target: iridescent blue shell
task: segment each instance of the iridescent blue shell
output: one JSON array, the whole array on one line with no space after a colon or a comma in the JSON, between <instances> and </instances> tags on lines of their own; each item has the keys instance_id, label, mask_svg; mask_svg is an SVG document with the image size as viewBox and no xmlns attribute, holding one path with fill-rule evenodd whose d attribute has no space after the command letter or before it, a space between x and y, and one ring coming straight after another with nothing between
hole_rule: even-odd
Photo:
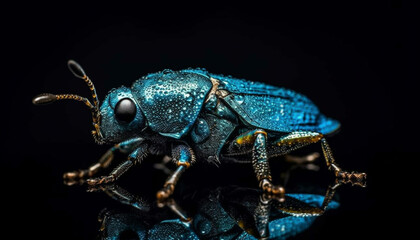
<instances>
[{"instance_id":1,"label":"iridescent blue shell","mask_svg":"<svg viewBox=\"0 0 420 240\"><path fill-rule=\"evenodd\" d=\"M271 86L266 84L227 77L218 75L211 76L221 81L218 89L223 89L233 93L224 98L227 104L233 108L244 121L253 126L269 130L282 132L303 131L311 131L326 134L332 133L339 128L340 123L321 114L316 105L304 95L298 93L288 89Z\"/></svg>"},{"instance_id":2,"label":"iridescent blue shell","mask_svg":"<svg viewBox=\"0 0 420 240\"><path fill-rule=\"evenodd\" d=\"M328 118L320 113L316 105L305 96L294 91L265 84L219 75L209 74L205 69L186 69L179 71L165 70L157 73L149 74L134 82L131 89L123 87L112 91L107 97L111 110L106 106L102 106L101 111L103 118L103 129L106 129L105 135L116 140L116 135L127 137L127 133L123 134L124 130L128 130L134 134L144 123L153 131L162 135L179 139L191 131L193 140L198 143L204 141L211 132L204 128L209 126L203 123L201 127L193 128L200 114L205 111L204 104L209 93L213 86L211 78L218 80L217 91L223 90L227 92L226 96L220 97L229 109L225 109L227 113L234 112L245 125L270 131L282 132L303 131L310 131L328 134L338 129L340 125L338 121ZM113 126L117 124L112 119L112 108L120 98L128 95L137 102L140 109L136 117L137 120L127 126ZM220 124L224 121L229 121L233 117L228 118L219 112L218 121L214 124ZM223 127L219 134L232 132L235 124ZM215 102L209 101L206 106L213 106ZM220 144L227 139L219 139ZM119 97L112 97L114 93ZM111 126L105 126L108 122Z\"/></svg>"},{"instance_id":3,"label":"iridescent blue shell","mask_svg":"<svg viewBox=\"0 0 420 240\"><path fill-rule=\"evenodd\" d=\"M196 73L179 71L165 70L160 72L148 75L136 81L132 87L132 91L136 98L147 120L150 129L162 135L178 139L188 132L196 120L202 108L206 96L212 86L212 84L208 77Z\"/></svg>"},{"instance_id":4,"label":"iridescent blue shell","mask_svg":"<svg viewBox=\"0 0 420 240\"><path fill-rule=\"evenodd\" d=\"M287 89L273 86L262 83L233 78L228 76L209 74L204 69L188 70L188 71L219 80L218 90L225 90L231 93L222 99L237 113L237 114L245 123L255 127L278 132L307 131L318 132L324 134L329 134L339 129L340 123L333 119L329 118L322 114L314 103L305 96L294 91Z\"/></svg>"}]
</instances>

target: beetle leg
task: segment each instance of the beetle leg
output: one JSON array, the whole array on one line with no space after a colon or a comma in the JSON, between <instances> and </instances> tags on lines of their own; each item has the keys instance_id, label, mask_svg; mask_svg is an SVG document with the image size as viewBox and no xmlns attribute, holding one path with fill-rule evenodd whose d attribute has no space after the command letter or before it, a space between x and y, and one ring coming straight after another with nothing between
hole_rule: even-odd
<instances>
[{"instance_id":1,"label":"beetle leg","mask_svg":"<svg viewBox=\"0 0 420 240\"><path fill-rule=\"evenodd\" d=\"M354 185L365 186L366 175L365 173L347 172L342 170L335 161L331 149L323 135L321 133L305 131L295 131L297 132L292 132L282 137L273 143L276 147L274 148L276 153L273 155L283 155L288 153L292 151L310 144L315 143L320 141L322 149L326 162L326 164L329 170L334 172L335 176L345 183L351 183Z\"/></svg>"},{"instance_id":2,"label":"beetle leg","mask_svg":"<svg viewBox=\"0 0 420 240\"><path fill-rule=\"evenodd\" d=\"M252 146L252 157L251 161L260 187L262 188L264 192L271 194L276 197L281 201L284 197L284 188L280 186L276 186L271 183L272 179L269 166L266 142L267 140L267 134L265 130L260 129L256 129L244 133L238 136L233 142L231 147L235 146L241 149L245 149Z\"/></svg>"},{"instance_id":3,"label":"beetle leg","mask_svg":"<svg viewBox=\"0 0 420 240\"><path fill-rule=\"evenodd\" d=\"M151 207L149 203L140 197L134 195L130 193L126 190L115 184L108 184L110 185L106 185L92 186L89 190L90 192L97 191L101 191L108 195L110 197L124 204L129 205L142 211L149 211Z\"/></svg>"},{"instance_id":4,"label":"beetle leg","mask_svg":"<svg viewBox=\"0 0 420 240\"><path fill-rule=\"evenodd\" d=\"M254 132L255 138L254 143L252 151L252 164L258 180L259 184L263 191L273 195L277 197L280 201L284 200L284 195L285 191L282 186L276 186L271 183L272 179L269 166L266 147L266 137L267 135L265 131L261 130L257 130Z\"/></svg>"},{"instance_id":5,"label":"beetle leg","mask_svg":"<svg viewBox=\"0 0 420 240\"><path fill-rule=\"evenodd\" d=\"M313 153L303 156L296 156L287 154L285 157L286 162L287 162L300 165L305 164L309 164L313 162L318 158L320 157L320 154L317 152L313 152Z\"/></svg>"},{"instance_id":6,"label":"beetle leg","mask_svg":"<svg viewBox=\"0 0 420 240\"><path fill-rule=\"evenodd\" d=\"M156 169L161 170L167 175L170 175L173 171L166 166L166 164L172 160L172 158L166 155L165 155L160 163L156 163L152 166Z\"/></svg>"},{"instance_id":7,"label":"beetle leg","mask_svg":"<svg viewBox=\"0 0 420 240\"><path fill-rule=\"evenodd\" d=\"M265 239L269 237L269 219L271 207L270 203L271 199L271 196L267 195L267 193L263 192L260 196L258 204L255 210L254 217L256 227L258 231L259 235L260 238Z\"/></svg>"},{"instance_id":8,"label":"beetle leg","mask_svg":"<svg viewBox=\"0 0 420 240\"><path fill-rule=\"evenodd\" d=\"M311 144L315 143L319 141L323 138L323 135L319 133L315 132L299 131L295 131L281 137L278 140L273 142L273 146L277 146L274 151L276 152L272 155L284 155L290 152L308 145Z\"/></svg>"},{"instance_id":9,"label":"beetle leg","mask_svg":"<svg viewBox=\"0 0 420 240\"><path fill-rule=\"evenodd\" d=\"M195 155L190 147L182 144L172 147L172 157L178 166L176 170L169 176L161 190L157 192L157 199L160 203L164 202L167 198L173 194L175 186L183 172L195 161Z\"/></svg>"},{"instance_id":10,"label":"beetle leg","mask_svg":"<svg viewBox=\"0 0 420 240\"><path fill-rule=\"evenodd\" d=\"M148 145L147 144L143 144L129 155L127 160L115 168L114 169L109 175L100 177L98 178L88 179L87 182L90 185L95 185L113 182L119 178L122 175L130 168L134 165L141 162L146 156L147 154L147 149Z\"/></svg>"},{"instance_id":11,"label":"beetle leg","mask_svg":"<svg viewBox=\"0 0 420 240\"><path fill-rule=\"evenodd\" d=\"M189 224L192 222L192 218L188 216L184 210L178 205L174 199L170 197L170 198L165 199L162 201L158 201L158 207L162 208L163 207L167 206L173 212L177 215L182 222Z\"/></svg>"},{"instance_id":12,"label":"beetle leg","mask_svg":"<svg viewBox=\"0 0 420 240\"><path fill-rule=\"evenodd\" d=\"M111 148L100 158L98 162L92 165L87 169L79 170L68 172L63 174L63 178L66 182L66 184L70 185L74 184L78 180L83 179L87 177L91 177L101 170L106 168L110 165L114 158L114 152L119 151L125 153L131 151L140 144L144 140L141 138L135 138L120 143L115 145Z\"/></svg>"},{"instance_id":13,"label":"beetle leg","mask_svg":"<svg viewBox=\"0 0 420 240\"><path fill-rule=\"evenodd\" d=\"M335 182L329 185L325 193L323 202L322 202L321 206L317 207L313 206L310 204L295 204L293 198L287 196L286 199L283 203L278 203L274 202L273 204L275 208L283 212L288 213L294 214L296 216L318 216L324 214L332 200L335 194L337 189L343 184L336 179Z\"/></svg>"},{"instance_id":14,"label":"beetle leg","mask_svg":"<svg viewBox=\"0 0 420 240\"><path fill-rule=\"evenodd\" d=\"M334 171L335 175L337 176L339 172L341 172L342 171L335 162L335 158L333 157L331 149L325 138L322 138L321 141L321 145L322 149L326 162L326 164L329 170Z\"/></svg>"},{"instance_id":15,"label":"beetle leg","mask_svg":"<svg viewBox=\"0 0 420 240\"><path fill-rule=\"evenodd\" d=\"M335 162L335 160L332 154L332 152L325 138L321 138L321 144L324 156L325 156L327 166L329 170L334 171L336 177L337 177L338 181L345 183L350 183L353 185L357 185L363 187L367 186L366 185L366 180L367 176L366 173L362 173L352 172L343 171Z\"/></svg>"},{"instance_id":16,"label":"beetle leg","mask_svg":"<svg viewBox=\"0 0 420 240\"><path fill-rule=\"evenodd\" d=\"M329 185L327 190L325 194L324 200L320 208L323 212L325 212L329 204L333 198L335 194L338 187L341 186L341 183L340 183L337 178L334 183Z\"/></svg>"}]
</instances>

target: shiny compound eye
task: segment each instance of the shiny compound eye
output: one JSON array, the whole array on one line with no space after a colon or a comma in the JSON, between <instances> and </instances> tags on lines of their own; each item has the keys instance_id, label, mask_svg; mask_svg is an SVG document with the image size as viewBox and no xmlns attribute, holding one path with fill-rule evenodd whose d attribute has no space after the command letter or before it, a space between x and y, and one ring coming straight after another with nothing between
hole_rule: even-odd
<instances>
[{"instance_id":1,"label":"shiny compound eye","mask_svg":"<svg viewBox=\"0 0 420 240\"><path fill-rule=\"evenodd\" d=\"M125 99L121 99L116 105L114 112L115 112L115 116L117 120L123 123L129 123L135 118L136 114L136 106L134 102L129 98L123 98Z\"/></svg>"}]
</instances>

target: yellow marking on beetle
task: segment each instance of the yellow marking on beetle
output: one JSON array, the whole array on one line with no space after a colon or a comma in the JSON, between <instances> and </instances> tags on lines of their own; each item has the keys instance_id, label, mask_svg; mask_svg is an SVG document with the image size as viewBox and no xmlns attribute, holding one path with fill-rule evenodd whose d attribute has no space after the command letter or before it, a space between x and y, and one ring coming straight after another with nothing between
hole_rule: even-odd
<instances>
[{"instance_id":1,"label":"yellow marking on beetle","mask_svg":"<svg viewBox=\"0 0 420 240\"><path fill-rule=\"evenodd\" d=\"M267 133L265 131L261 130L255 130L246 133L240 136L236 139L236 143L241 144L239 145L246 144L253 144L257 135L260 134L264 134L266 138L267 137Z\"/></svg>"},{"instance_id":2,"label":"yellow marking on beetle","mask_svg":"<svg viewBox=\"0 0 420 240\"><path fill-rule=\"evenodd\" d=\"M186 166L184 167L189 168L191 164L188 162L182 162L178 161L177 164L177 166Z\"/></svg>"},{"instance_id":3,"label":"yellow marking on beetle","mask_svg":"<svg viewBox=\"0 0 420 240\"><path fill-rule=\"evenodd\" d=\"M239 137L236 139L236 143L240 144L240 145L248 143L253 142L253 140L256 138L252 135L246 135L244 136Z\"/></svg>"},{"instance_id":4,"label":"yellow marking on beetle","mask_svg":"<svg viewBox=\"0 0 420 240\"><path fill-rule=\"evenodd\" d=\"M323 135L319 133L309 132L293 132L295 133L291 133L288 135L279 139L276 143L276 145L280 146L281 145L293 145L299 143L306 144L315 143L319 141L323 138Z\"/></svg>"}]
</instances>

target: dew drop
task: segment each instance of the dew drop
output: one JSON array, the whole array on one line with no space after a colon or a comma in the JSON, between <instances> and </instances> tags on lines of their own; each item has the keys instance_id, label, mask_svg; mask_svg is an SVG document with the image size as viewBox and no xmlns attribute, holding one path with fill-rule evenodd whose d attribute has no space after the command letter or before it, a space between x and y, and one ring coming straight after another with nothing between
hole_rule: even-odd
<instances>
[{"instance_id":1,"label":"dew drop","mask_svg":"<svg viewBox=\"0 0 420 240\"><path fill-rule=\"evenodd\" d=\"M235 100L236 100L238 104L243 104L244 101L244 97L241 95L235 95Z\"/></svg>"},{"instance_id":2,"label":"dew drop","mask_svg":"<svg viewBox=\"0 0 420 240\"><path fill-rule=\"evenodd\" d=\"M186 96L186 101L191 102L193 101L193 98L191 94L187 93L185 96Z\"/></svg>"}]
</instances>

